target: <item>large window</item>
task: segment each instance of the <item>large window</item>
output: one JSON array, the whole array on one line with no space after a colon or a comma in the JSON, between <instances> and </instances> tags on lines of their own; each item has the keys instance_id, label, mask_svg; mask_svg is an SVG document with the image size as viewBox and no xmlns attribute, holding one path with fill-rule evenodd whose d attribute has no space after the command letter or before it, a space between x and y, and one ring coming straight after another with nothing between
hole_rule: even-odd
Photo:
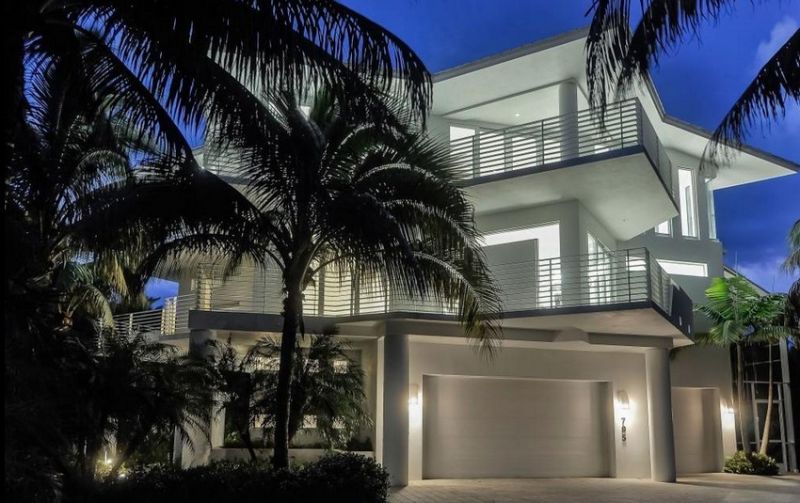
<instances>
[{"instance_id":1,"label":"large window","mask_svg":"<svg viewBox=\"0 0 800 503\"><path fill-rule=\"evenodd\" d=\"M696 238L698 237L697 220L696 197L693 173L691 169L680 168L678 171L679 179L679 188L681 227L683 236Z\"/></svg>"},{"instance_id":2,"label":"large window","mask_svg":"<svg viewBox=\"0 0 800 503\"><path fill-rule=\"evenodd\" d=\"M486 247L531 241L536 241L538 250L537 263L530 265L534 268L536 285L537 307L544 308L561 306L561 269L560 246L560 227L558 222L533 227L512 229L487 233L483 236L481 245ZM520 282L526 281L521 275L507 277L507 271L522 267L522 271L528 267L514 259L512 264L498 263L491 265L496 280L501 276L509 283L500 287L504 290L512 290L521 288Z\"/></svg>"}]
</instances>

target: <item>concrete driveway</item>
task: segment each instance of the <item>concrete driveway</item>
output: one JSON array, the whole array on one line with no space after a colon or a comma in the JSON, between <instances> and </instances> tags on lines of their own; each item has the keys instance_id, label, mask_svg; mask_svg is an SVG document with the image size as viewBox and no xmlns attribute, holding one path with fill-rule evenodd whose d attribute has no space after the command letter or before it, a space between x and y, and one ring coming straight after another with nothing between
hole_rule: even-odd
<instances>
[{"instance_id":1,"label":"concrete driveway","mask_svg":"<svg viewBox=\"0 0 800 503\"><path fill-rule=\"evenodd\" d=\"M392 503L557 503L695 503L712 503L716 502L733 503L800 503L800 476L765 477L723 474L703 474L683 477L676 484L658 483L641 480L609 479L490 479L480 480L430 480L414 482L407 487L394 491L390 497Z\"/></svg>"}]
</instances>

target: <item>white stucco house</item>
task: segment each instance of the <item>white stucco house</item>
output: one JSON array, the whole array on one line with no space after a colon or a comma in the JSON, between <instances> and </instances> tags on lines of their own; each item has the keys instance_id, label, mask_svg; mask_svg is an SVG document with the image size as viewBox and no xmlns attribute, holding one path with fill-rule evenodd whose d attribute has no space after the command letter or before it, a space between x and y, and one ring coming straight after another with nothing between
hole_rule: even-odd
<instances>
[{"instance_id":1,"label":"white stucco house","mask_svg":"<svg viewBox=\"0 0 800 503\"><path fill-rule=\"evenodd\" d=\"M670 349L693 345L693 334L706 328L692 313L692 303L701 303L710 277L723 275L722 248L716 236L712 191L796 172L798 165L752 148L744 148L712 178L699 177L698 167L709 133L668 115L650 82L626 99L609 105L603 125L587 106L584 64L585 31L581 29L435 74L433 105L428 122L430 133L450 143L464 189L472 200L492 270L504 294L504 345L494 360L479 357L463 336L457 321L442 307L393 299L390 292L360 292L351 285L321 280L315 292L307 292L306 320L310 328L336 323L366 372L366 388L375 424L370 432L375 457L387 467L395 484L426 478L529 477L622 477L674 481L677 473L720 471L724 457L736 450L730 360L727 351L692 346L670 359ZM267 334L280 332L280 287L271 272L247 268L224 282L212 276L181 275L179 296L167 301L163 310L125 315L118 322L159 332L162 339L184 347L212 338L230 339L244 347ZM206 462L223 443L219 424L210 443L185 456L184 464Z\"/></svg>"}]
</instances>

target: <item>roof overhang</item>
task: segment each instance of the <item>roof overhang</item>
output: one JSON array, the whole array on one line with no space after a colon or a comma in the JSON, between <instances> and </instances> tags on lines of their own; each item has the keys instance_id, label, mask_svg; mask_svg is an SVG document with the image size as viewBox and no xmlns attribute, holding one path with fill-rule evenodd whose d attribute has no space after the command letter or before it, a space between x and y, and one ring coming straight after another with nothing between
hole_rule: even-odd
<instances>
[{"instance_id":1,"label":"roof overhang","mask_svg":"<svg viewBox=\"0 0 800 503\"><path fill-rule=\"evenodd\" d=\"M589 29L581 28L434 74L432 114L451 120L476 120L479 116L493 123L513 125L558 115L558 100L552 98L560 82L575 81L580 91L579 106L586 107L585 39ZM711 135L709 131L667 114L654 86L649 78L632 92L641 102L663 145L667 148L684 154L699 164ZM754 147L744 145L720 166L711 185L714 190L792 174L800 171L800 164L774 155Z\"/></svg>"}]
</instances>

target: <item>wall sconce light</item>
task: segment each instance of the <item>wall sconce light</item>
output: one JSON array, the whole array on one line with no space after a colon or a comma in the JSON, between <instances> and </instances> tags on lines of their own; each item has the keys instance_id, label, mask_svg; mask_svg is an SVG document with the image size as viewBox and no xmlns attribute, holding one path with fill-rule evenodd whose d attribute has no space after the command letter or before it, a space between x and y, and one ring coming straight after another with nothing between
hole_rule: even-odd
<instances>
[{"instance_id":1,"label":"wall sconce light","mask_svg":"<svg viewBox=\"0 0 800 503\"><path fill-rule=\"evenodd\" d=\"M622 442L627 442L627 437L626 416L630 409L630 405L628 395L624 390L621 390L616 393L617 406L621 413L621 438Z\"/></svg>"},{"instance_id":2,"label":"wall sconce light","mask_svg":"<svg viewBox=\"0 0 800 503\"><path fill-rule=\"evenodd\" d=\"M419 405L420 399L420 390L418 384L411 384L409 387L409 404L414 406Z\"/></svg>"}]
</instances>

